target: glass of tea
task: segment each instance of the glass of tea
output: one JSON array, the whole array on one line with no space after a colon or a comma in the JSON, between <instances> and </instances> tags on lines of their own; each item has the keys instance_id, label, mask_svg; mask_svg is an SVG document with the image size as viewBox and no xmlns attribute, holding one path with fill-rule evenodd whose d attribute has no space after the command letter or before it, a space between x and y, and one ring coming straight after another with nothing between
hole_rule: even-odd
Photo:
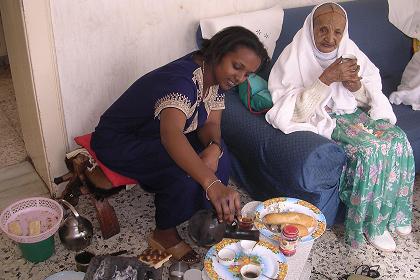
<instances>
[{"instance_id":1,"label":"glass of tea","mask_svg":"<svg viewBox=\"0 0 420 280\"><path fill-rule=\"evenodd\" d=\"M238 225L240 229L247 230L251 230L253 227L255 216L256 215L243 215L239 217L238 218Z\"/></svg>"}]
</instances>

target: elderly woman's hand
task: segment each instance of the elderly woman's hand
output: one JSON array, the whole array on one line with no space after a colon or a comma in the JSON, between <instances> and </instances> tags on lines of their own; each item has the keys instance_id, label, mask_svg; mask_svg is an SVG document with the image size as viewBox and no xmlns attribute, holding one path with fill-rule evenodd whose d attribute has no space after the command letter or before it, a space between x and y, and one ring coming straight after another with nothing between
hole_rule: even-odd
<instances>
[{"instance_id":1,"label":"elderly woman's hand","mask_svg":"<svg viewBox=\"0 0 420 280\"><path fill-rule=\"evenodd\" d=\"M324 84L329 85L334 82L344 82L342 81L351 82L358 82L362 79L358 75L360 67L357 63L357 59L343 59L340 57L324 70L324 71L319 78Z\"/></svg>"},{"instance_id":2,"label":"elderly woman's hand","mask_svg":"<svg viewBox=\"0 0 420 280\"><path fill-rule=\"evenodd\" d=\"M344 87L350 91L351 92L355 92L361 88L361 82L359 81L343 81L342 83Z\"/></svg>"},{"instance_id":3,"label":"elderly woman's hand","mask_svg":"<svg viewBox=\"0 0 420 280\"><path fill-rule=\"evenodd\" d=\"M223 220L227 222L232 223L234 219L236 213L240 213L240 197L238 192L231 188L227 187L221 183L217 182L206 192L211 202L215 208L219 221Z\"/></svg>"}]
</instances>

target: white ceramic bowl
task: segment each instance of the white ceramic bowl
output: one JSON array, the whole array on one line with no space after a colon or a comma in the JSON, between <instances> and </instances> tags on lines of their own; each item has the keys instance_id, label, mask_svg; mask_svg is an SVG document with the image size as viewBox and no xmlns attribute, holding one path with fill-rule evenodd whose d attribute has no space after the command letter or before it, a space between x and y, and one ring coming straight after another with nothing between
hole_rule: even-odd
<instances>
[{"instance_id":1,"label":"white ceramic bowl","mask_svg":"<svg viewBox=\"0 0 420 280\"><path fill-rule=\"evenodd\" d=\"M45 280L80 280L84 279L85 273L81 272L71 271L62 271L57 273L56 273L47 277Z\"/></svg>"},{"instance_id":2,"label":"white ceramic bowl","mask_svg":"<svg viewBox=\"0 0 420 280\"><path fill-rule=\"evenodd\" d=\"M202 278L202 274L201 270L192 268L192 269L187 270L184 274L183 279L186 280L201 280Z\"/></svg>"},{"instance_id":3,"label":"white ceramic bowl","mask_svg":"<svg viewBox=\"0 0 420 280\"><path fill-rule=\"evenodd\" d=\"M257 265L251 264L247 264L249 265L244 265L240 270L241 275L243 279L248 280L253 280L258 279L261 274L261 267Z\"/></svg>"},{"instance_id":4,"label":"white ceramic bowl","mask_svg":"<svg viewBox=\"0 0 420 280\"><path fill-rule=\"evenodd\" d=\"M257 243L256 241L246 240L242 240L240 241L240 245L241 247L243 252L248 255L252 253L252 251L255 247Z\"/></svg>"},{"instance_id":5,"label":"white ceramic bowl","mask_svg":"<svg viewBox=\"0 0 420 280\"><path fill-rule=\"evenodd\" d=\"M246 204L245 204L241 210L241 215L244 216L254 215L257 207L260 203L263 203L260 201L252 201Z\"/></svg>"},{"instance_id":6,"label":"white ceramic bowl","mask_svg":"<svg viewBox=\"0 0 420 280\"><path fill-rule=\"evenodd\" d=\"M229 266L233 264L234 260L236 254L234 250L227 248L223 248L218 252L217 257L219 263L225 266Z\"/></svg>"}]
</instances>

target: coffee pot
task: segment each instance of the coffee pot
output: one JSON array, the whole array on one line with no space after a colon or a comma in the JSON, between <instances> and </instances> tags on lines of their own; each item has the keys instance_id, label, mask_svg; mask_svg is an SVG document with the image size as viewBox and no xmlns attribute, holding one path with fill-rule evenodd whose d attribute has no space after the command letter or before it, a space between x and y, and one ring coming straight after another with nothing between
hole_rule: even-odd
<instances>
[{"instance_id":1,"label":"coffee pot","mask_svg":"<svg viewBox=\"0 0 420 280\"><path fill-rule=\"evenodd\" d=\"M59 237L65 248L71 250L78 251L83 249L90 245L93 234L93 227L91 222L87 219L79 215L75 208L68 202L66 200L60 199L59 202L63 204L71 210L71 212L63 222L60 226L59 231Z\"/></svg>"},{"instance_id":2,"label":"coffee pot","mask_svg":"<svg viewBox=\"0 0 420 280\"><path fill-rule=\"evenodd\" d=\"M210 209L204 209L198 211L193 215L189 221L188 228L189 235L190 235L194 242L201 246L211 246L219 242L224 238L259 241L259 230L243 230L238 228L238 223L236 222L229 224L225 222L219 222L215 211Z\"/></svg>"}]
</instances>

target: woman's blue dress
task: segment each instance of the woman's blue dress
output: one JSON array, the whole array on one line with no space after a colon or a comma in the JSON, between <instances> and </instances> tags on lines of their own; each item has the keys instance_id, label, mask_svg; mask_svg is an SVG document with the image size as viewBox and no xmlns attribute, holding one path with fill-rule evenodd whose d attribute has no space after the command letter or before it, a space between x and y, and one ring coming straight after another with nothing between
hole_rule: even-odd
<instances>
[{"instance_id":1,"label":"woman's blue dress","mask_svg":"<svg viewBox=\"0 0 420 280\"><path fill-rule=\"evenodd\" d=\"M224 101L224 93L219 90L217 86L212 86L207 96L203 99L203 72L199 65L194 61L192 53L159 68L141 77L122 94L101 117L99 123L92 136L91 145L99 160L112 170L120 174L137 180L146 191L155 193L156 221L157 228L164 229L174 227L189 219L197 210L210 207L210 203L206 200L203 188L174 162L161 143L159 114L165 108L172 107L181 110L187 117L184 133L192 146L198 153L204 149L197 136L197 130L204 125L211 110L221 110L225 108ZM230 163L226 145L222 143L225 152L219 162L216 175L224 184L228 183Z\"/></svg>"}]
</instances>

